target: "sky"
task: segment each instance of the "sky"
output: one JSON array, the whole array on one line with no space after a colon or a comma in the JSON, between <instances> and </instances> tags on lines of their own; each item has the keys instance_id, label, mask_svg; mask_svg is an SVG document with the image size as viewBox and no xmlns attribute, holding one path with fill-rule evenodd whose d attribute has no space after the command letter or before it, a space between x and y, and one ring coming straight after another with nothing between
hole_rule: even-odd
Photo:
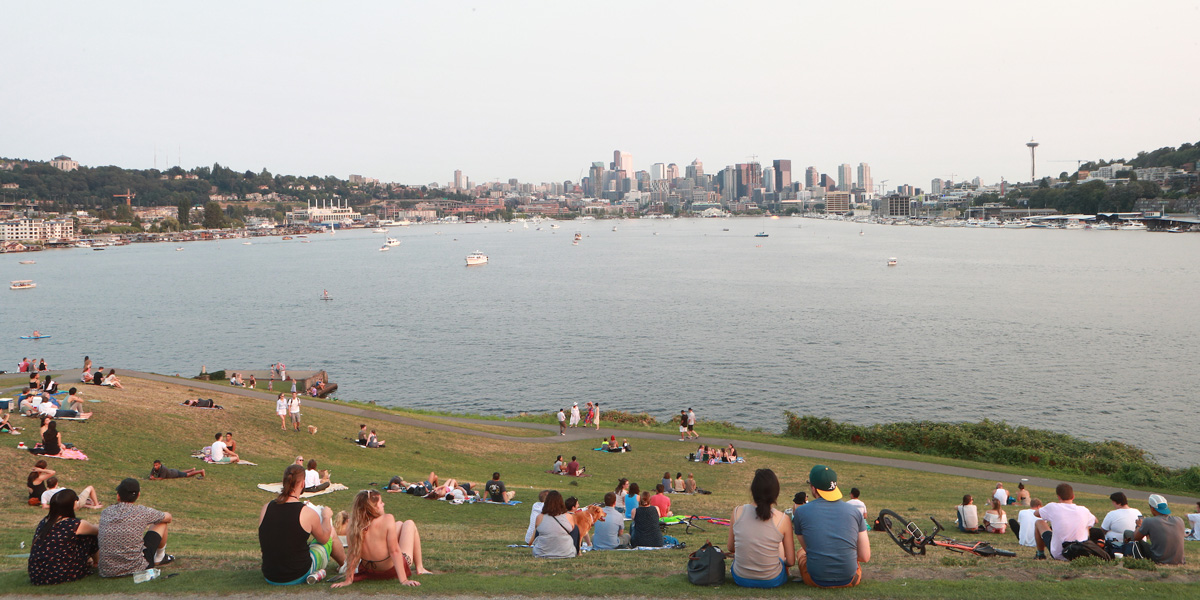
<instances>
[{"instance_id":1,"label":"sky","mask_svg":"<svg viewBox=\"0 0 1200 600\"><path fill-rule=\"evenodd\" d=\"M632 153L636 171L658 162L685 165L698 158L709 173L748 160L791 159L794 179L809 165L835 176L839 164L869 162L875 181L927 188L932 178L1029 181L1028 140L1038 140L1038 176L1074 170L1078 159L1132 158L1139 151L1200 141L1200 2L1166 0L1141 4L1105 1L969 2L634 1L242 2L4 2L0 8L0 157L46 160L63 153L88 166L149 167L223 165L239 170L346 178L351 173L408 184L447 183L458 168L473 180L578 181L592 161L610 162L616 149Z\"/></svg>"}]
</instances>

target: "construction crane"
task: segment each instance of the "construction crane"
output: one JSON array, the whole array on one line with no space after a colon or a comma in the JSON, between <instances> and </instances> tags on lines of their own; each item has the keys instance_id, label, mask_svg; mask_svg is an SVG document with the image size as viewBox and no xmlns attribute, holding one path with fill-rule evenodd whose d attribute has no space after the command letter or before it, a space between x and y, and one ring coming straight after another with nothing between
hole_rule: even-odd
<instances>
[{"instance_id":1,"label":"construction crane","mask_svg":"<svg viewBox=\"0 0 1200 600\"><path fill-rule=\"evenodd\" d=\"M137 195L133 193L128 187L125 194L114 194L113 197L125 198L127 206L131 206L131 200Z\"/></svg>"}]
</instances>

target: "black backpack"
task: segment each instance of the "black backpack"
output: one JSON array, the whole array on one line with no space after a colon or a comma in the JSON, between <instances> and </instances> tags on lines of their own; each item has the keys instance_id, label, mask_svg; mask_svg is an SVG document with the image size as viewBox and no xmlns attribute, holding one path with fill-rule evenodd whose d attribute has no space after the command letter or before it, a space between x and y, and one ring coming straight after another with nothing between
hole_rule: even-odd
<instances>
[{"instance_id":1,"label":"black backpack","mask_svg":"<svg viewBox=\"0 0 1200 600\"><path fill-rule=\"evenodd\" d=\"M1102 560L1109 561L1113 560L1113 556L1110 552L1095 541L1089 540L1080 542L1069 542L1063 544L1062 556L1069 561L1078 558L1088 556L1094 556Z\"/></svg>"},{"instance_id":2,"label":"black backpack","mask_svg":"<svg viewBox=\"0 0 1200 600\"><path fill-rule=\"evenodd\" d=\"M718 548L712 545L708 540L704 545L690 555L687 566L688 581L695 585L715 586L725 583L725 554Z\"/></svg>"}]
</instances>

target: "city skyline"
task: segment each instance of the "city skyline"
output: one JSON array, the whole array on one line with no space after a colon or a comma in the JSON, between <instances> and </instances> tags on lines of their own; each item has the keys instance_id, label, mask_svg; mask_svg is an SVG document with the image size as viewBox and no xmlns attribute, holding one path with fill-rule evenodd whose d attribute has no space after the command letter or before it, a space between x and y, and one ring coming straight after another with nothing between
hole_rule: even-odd
<instances>
[{"instance_id":1,"label":"city skyline","mask_svg":"<svg viewBox=\"0 0 1200 600\"><path fill-rule=\"evenodd\" d=\"M87 4L21 5L7 11L16 26L0 42L8 60L3 82L9 108L0 115L0 156L46 160L63 153L86 165L137 168L212 165L304 175L362 176L414 185L446 184L457 169L476 182L515 179L525 182L579 181L615 147L633 155L632 171L650 171L655 162L683 167L699 157L714 175L728 165L784 159L803 169L810 165L842 182L842 165L869 163L874 181L925 187L933 178L1026 181L1029 138L1038 140L1038 177L1073 170L1078 160L1133 158L1137 153L1200 138L1196 78L1178 77L1178 58L1200 50L1188 26L1200 16L1200 6L1180 1L1159 3L1154 11L1115 12L1095 3L1015 3L983 9L942 2L817 6L767 2L754 11L731 10L726 4L650 5L615 0L599 12L582 5L377 3L347 8L323 4L266 2L242 7L160 7L154 11ZM1108 84L1118 72L1139 80L1172 82L1148 104L1144 86ZM595 65L627 64L619 78L596 78ZM1114 39L1139 53L1112 52ZM854 27L812 27L812 23L853 23Z\"/></svg>"}]
</instances>

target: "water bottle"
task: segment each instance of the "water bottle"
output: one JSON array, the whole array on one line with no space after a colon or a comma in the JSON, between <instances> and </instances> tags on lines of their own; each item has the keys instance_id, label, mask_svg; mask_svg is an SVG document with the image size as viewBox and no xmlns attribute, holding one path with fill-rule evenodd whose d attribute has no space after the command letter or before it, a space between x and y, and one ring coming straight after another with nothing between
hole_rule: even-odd
<instances>
[{"instance_id":1,"label":"water bottle","mask_svg":"<svg viewBox=\"0 0 1200 600\"><path fill-rule=\"evenodd\" d=\"M161 570L156 568L150 568L134 574L134 583L141 583L159 578L161 574Z\"/></svg>"},{"instance_id":2,"label":"water bottle","mask_svg":"<svg viewBox=\"0 0 1200 600\"><path fill-rule=\"evenodd\" d=\"M321 581L326 577L326 571L323 569L318 570L318 571L307 576L306 581L307 584L315 584Z\"/></svg>"}]
</instances>

